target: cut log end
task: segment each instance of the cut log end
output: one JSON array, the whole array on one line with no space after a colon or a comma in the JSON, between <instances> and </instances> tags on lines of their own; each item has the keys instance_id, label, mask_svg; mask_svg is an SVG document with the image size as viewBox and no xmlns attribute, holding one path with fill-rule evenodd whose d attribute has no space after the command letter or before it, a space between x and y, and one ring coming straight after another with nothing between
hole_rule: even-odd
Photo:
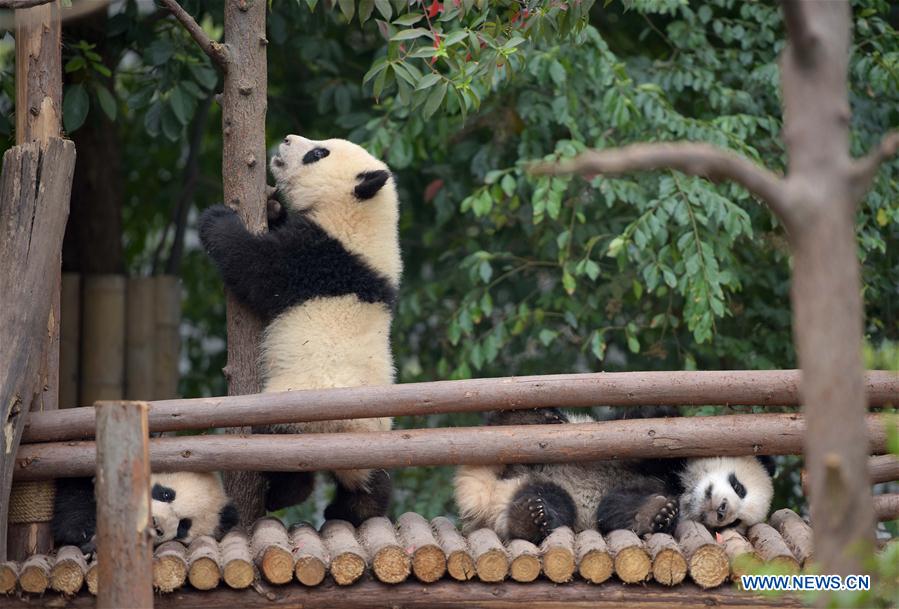
<instances>
[{"instance_id":1,"label":"cut log end","mask_svg":"<svg viewBox=\"0 0 899 609\"><path fill-rule=\"evenodd\" d=\"M220 544L221 557L223 566L223 578L227 585L234 589L243 589L248 587L253 583L255 575L251 556L249 539L244 531L240 529L234 529L225 535Z\"/></svg>"},{"instance_id":2,"label":"cut log end","mask_svg":"<svg viewBox=\"0 0 899 609\"><path fill-rule=\"evenodd\" d=\"M694 582L702 588L712 588L721 585L728 577L730 573L728 559L723 549L715 545L705 545L695 550L689 560L689 573Z\"/></svg>"},{"instance_id":3,"label":"cut log end","mask_svg":"<svg viewBox=\"0 0 899 609\"><path fill-rule=\"evenodd\" d=\"M494 531L487 529L479 529L471 533L468 538L469 547L475 563L475 569L480 580L486 582L493 583L502 581L507 577L509 569L509 560L505 549Z\"/></svg>"},{"instance_id":4,"label":"cut log end","mask_svg":"<svg viewBox=\"0 0 899 609\"><path fill-rule=\"evenodd\" d=\"M50 562L47 556L43 555L32 555L23 563L19 579L19 585L24 592L35 594L42 594L46 591L50 584Z\"/></svg>"},{"instance_id":5,"label":"cut log end","mask_svg":"<svg viewBox=\"0 0 899 609\"><path fill-rule=\"evenodd\" d=\"M525 540L517 539L509 542L507 549L511 558L510 567L510 577L515 581L525 583L533 581L539 576L541 571L540 550L532 543Z\"/></svg>"},{"instance_id":6,"label":"cut log end","mask_svg":"<svg viewBox=\"0 0 899 609\"><path fill-rule=\"evenodd\" d=\"M290 536L296 562L294 572L296 579L305 586L316 586L324 580L330 561L327 548L316 530L310 524L302 523L293 526L290 531Z\"/></svg>"},{"instance_id":7,"label":"cut log end","mask_svg":"<svg viewBox=\"0 0 899 609\"><path fill-rule=\"evenodd\" d=\"M90 594L96 596L98 591L98 567L96 559L95 557L89 566L84 579Z\"/></svg>"},{"instance_id":8,"label":"cut log end","mask_svg":"<svg viewBox=\"0 0 899 609\"><path fill-rule=\"evenodd\" d=\"M477 573L474 561L468 553L462 550L453 552L447 556L447 571L454 580L461 581L466 581L472 579Z\"/></svg>"},{"instance_id":9,"label":"cut log end","mask_svg":"<svg viewBox=\"0 0 899 609\"><path fill-rule=\"evenodd\" d=\"M365 570L365 562L362 557L355 553L351 552L345 552L332 559L330 572L335 582L339 585L349 585L361 578Z\"/></svg>"},{"instance_id":10,"label":"cut log end","mask_svg":"<svg viewBox=\"0 0 899 609\"><path fill-rule=\"evenodd\" d=\"M446 571L446 556L439 546L430 524L427 520L418 514L411 512L401 514L397 521L397 535L406 552L412 554L412 571L418 580L427 583L436 581L443 577Z\"/></svg>"},{"instance_id":11,"label":"cut log end","mask_svg":"<svg viewBox=\"0 0 899 609\"><path fill-rule=\"evenodd\" d=\"M15 588L18 575L18 568L15 562L0 562L0 594L10 594Z\"/></svg>"},{"instance_id":12,"label":"cut log end","mask_svg":"<svg viewBox=\"0 0 899 609\"><path fill-rule=\"evenodd\" d=\"M279 546L270 546L263 553L260 562L260 570L262 574L269 583L280 585L288 583L292 580L294 573L294 564L292 555L289 551Z\"/></svg>"},{"instance_id":13,"label":"cut log end","mask_svg":"<svg viewBox=\"0 0 899 609\"><path fill-rule=\"evenodd\" d=\"M327 570L325 565L322 560L313 556L302 556L297 559L295 570L295 576L297 580L304 585L309 586L315 586L319 584L324 580Z\"/></svg>"},{"instance_id":14,"label":"cut log end","mask_svg":"<svg viewBox=\"0 0 899 609\"><path fill-rule=\"evenodd\" d=\"M673 537L667 534L657 533L650 536L646 541L646 547L652 559L652 574L654 579L663 585L672 586L679 584L685 579L688 567L687 562Z\"/></svg>"},{"instance_id":15,"label":"cut log end","mask_svg":"<svg viewBox=\"0 0 899 609\"><path fill-rule=\"evenodd\" d=\"M83 586L86 567L81 565L84 563L83 557L80 564L74 560L58 560L51 571L50 580L50 586L53 590L61 593L67 596L75 595Z\"/></svg>"},{"instance_id":16,"label":"cut log end","mask_svg":"<svg viewBox=\"0 0 899 609\"><path fill-rule=\"evenodd\" d=\"M153 585L156 590L165 593L171 592L183 586L187 578L188 571L187 554L185 547L178 541L170 541L163 544L156 549L153 565Z\"/></svg>"},{"instance_id":17,"label":"cut log end","mask_svg":"<svg viewBox=\"0 0 899 609\"><path fill-rule=\"evenodd\" d=\"M435 545L428 545L419 547L415 549L412 557L412 571L417 579L425 583L431 583L440 580L446 572L447 568L447 562L446 557L441 549Z\"/></svg>"},{"instance_id":18,"label":"cut log end","mask_svg":"<svg viewBox=\"0 0 899 609\"><path fill-rule=\"evenodd\" d=\"M393 524L386 517L371 518L361 525L358 530L358 538L371 557L371 568L377 579L385 583L393 584L400 583L406 580L411 572L411 560L408 554L400 547Z\"/></svg>"},{"instance_id":19,"label":"cut log end","mask_svg":"<svg viewBox=\"0 0 899 609\"><path fill-rule=\"evenodd\" d=\"M474 561L468 551L468 545L466 540L459 532L451 521L444 517L435 517L431 522L431 527L437 542L445 554L447 563L447 570L452 578L458 581L466 581L476 576L476 569Z\"/></svg>"},{"instance_id":20,"label":"cut log end","mask_svg":"<svg viewBox=\"0 0 899 609\"><path fill-rule=\"evenodd\" d=\"M587 530L578 533L575 543L575 548L580 576L591 583L598 584L603 582L610 578L614 570L614 563L605 540L599 532L594 530Z\"/></svg>"},{"instance_id":21,"label":"cut log end","mask_svg":"<svg viewBox=\"0 0 899 609\"><path fill-rule=\"evenodd\" d=\"M366 563L365 558L366 552L356 539L354 526L348 522L335 520L326 522L321 531L321 538L331 557L330 573L335 582L339 585L349 585L361 578L365 570Z\"/></svg>"},{"instance_id":22,"label":"cut log end","mask_svg":"<svg viewBox=\"0 0 899 609\"><path fill-rule=\"evenodd\" d=\"M218 563L210 557L199 557L191 562L188 573L188 580L193 587L199 590L210 590L214 589L219 585L221 578L221 569Z\"/></svg>"},{"instance_id":23,"label":"cut log end","mask_svg":"<svg viewBox=\"0 0 899 609\"><path fill-rule=\"evenodd\" d=\"M613 557L614 570L620 580L625 583L639 583L645 581L650 575L652 566L650 557L644 548L642 542L633 531L619 530L610 532L606 539L608 546Z\"/></svg>"},{"instance_id":24,"label":"cut log end","mask_svg":"<svg viewBox=\"0 0 899 609\"><path fill-rule=\"evenodd\" d=\"M575 537L571 529L567 527L561 527L556 529L546 538L541 546L543 567L544 574L555 583L565 583L572 579L576 568L576 564L574 551Z\"/></svg>"}]
</instances>

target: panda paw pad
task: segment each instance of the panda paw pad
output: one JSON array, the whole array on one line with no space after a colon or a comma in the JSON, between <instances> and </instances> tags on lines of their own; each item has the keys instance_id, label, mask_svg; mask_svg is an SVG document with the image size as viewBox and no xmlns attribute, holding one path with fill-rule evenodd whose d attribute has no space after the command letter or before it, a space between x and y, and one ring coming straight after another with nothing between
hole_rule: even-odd
<instances>
[{"instance_id":1,"label":"panda paw pad","mask_svg":"<svg viewBox=\"0 0 899 609\"><path fill-rule=\"evenodd\" d=\"M548 535L550 531L549 524L546 513L546 505L542 498L538 497L530 497L527 502L527 508L533 522L544 536Z\"/></svg>"},{"instance_id":2,"label":"panda paw pad","mask_svg":"<svg viewBox=\"0 0 899 609\"><path fill-rule=\"evenodd\" d=\"M655 532L666 531L671 527L672 523L676 521L679 511L676 500L668 500L659 510L653 519L653 529Z\"/></svg>"}]
</instances>

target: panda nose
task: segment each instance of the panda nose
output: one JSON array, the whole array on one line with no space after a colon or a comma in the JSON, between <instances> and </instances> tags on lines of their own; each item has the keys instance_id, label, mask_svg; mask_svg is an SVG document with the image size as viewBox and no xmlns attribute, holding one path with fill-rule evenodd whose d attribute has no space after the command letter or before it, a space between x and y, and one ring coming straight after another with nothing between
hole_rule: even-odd
<instances>
[{"instance_id":1,"label":"panda nose","mask_svg":"<svg viewBox=\"0 0 899 609\"><path fill-rule=\"evenodd\" d=\"M288 136L284 138L283 143L285 145L290 145L290 136Z\"/></svg>"},{"instance_id":2,"label":"panda nose","mask_svg":"<svg viewBox=\"0 0 899 609\"><path fill-rule=\"evenodd\" d=\"M727 504L726 500L723 500L716 510L717 515L717 519L719 522L723 521L726 515L727 509Z\"/></svg>"}]
</instances>

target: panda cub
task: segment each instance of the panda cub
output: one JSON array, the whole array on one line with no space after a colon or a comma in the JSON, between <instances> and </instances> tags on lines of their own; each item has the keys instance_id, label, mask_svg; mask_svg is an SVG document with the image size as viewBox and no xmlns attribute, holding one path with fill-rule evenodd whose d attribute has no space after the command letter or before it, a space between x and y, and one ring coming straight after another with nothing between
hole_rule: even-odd
<instances>
[{"instance_id":1,"label":"panda cub","mask_svg":"<svg viewBox=\"0 0 899 609\"><path fill-rule=\"evenodd\" d=\"M617 529L629 529L641 535L654 532L673 532L679 518L700 521L711 529L736 528L743 529L766 519L773 495L773 461L766 457L722 457L718 458L659 459L499 466L465 466L458 468L455 478L455 498L466 529L490 527L505 539L520 538L539 543L555 528L567 525L577 532L595 528L604 533ZM492 413L487 421L489 425L560 424L594 421L587 415L566 415L556 408Z\"/></svg>"},{"instance_id":2,"label":"panda cub","mask_svg":"<svg viewBox=\"0 0 899 609\"><path fill-rule=\"evenodd\" d=\"M270 164L280 201L269 201L269 232L259 235L249 233L235 212L222 204L208 209L200 217L199 230L202 243L220 271L227 289L267 322L260 350L265 392L292 390L392 384L395 375L390 345L390 326L402 269L398 233L398 198L392 174L387 166L356 144L338 138L316 142L294 134L284 138ZM326 518L344 519L356 524L370 517L386 514L392 486L386 471L365 469L336 471L337 495L325 512ZM270 473L265 507L271 511L299 503L310 495L314 479L311 473ZM310 433L390 430L390 417L278 425L258 430L264 433Z\"/></svg>"},{"instance_id":3,"label":"panda cub","mask_svg":"<svg viewBox=\"0 0 899 609\"><path fill-rule=\"evenodd\" d=\"M239 517L236 508L227 496L217 474L211 473L178 472L151 475L151 513L155 546L173 539L189 543L198 536L209 535L218 538L237 524ZM56 547L75 544L86 553L95 551L96 515L96 504L93 479L89 478L72 478L56 480L56 494L51 529Z\"/></svg>"}]
</instances>

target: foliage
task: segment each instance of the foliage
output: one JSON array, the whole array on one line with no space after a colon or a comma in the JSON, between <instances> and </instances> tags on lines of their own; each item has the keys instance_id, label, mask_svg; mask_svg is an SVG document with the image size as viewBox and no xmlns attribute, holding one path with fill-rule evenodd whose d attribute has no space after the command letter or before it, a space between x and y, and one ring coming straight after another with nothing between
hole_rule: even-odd
<instances>
[{"instance_id":1,"label":"foliage","mask_svg":"<svg viewBox=\"0 0 899 609\"><path fill-rule=\"evenodd\" d=\"M779 171L785 169L776 59L783 46L782 20L776 5L735 1L631 0L615 2L540 0L516 1L299 0L270 2L268 142L292 132L314 138L349 137L385 159L398 174L403 204L401 231L406 268L394 332L398 381L600 370L783 368L796 366L791 340L786 236L771 214L744 190L670 172L595 179L534 177L525 168L534 160L570 157L587 147L605 148L640 141L690 139L725 146ZM75 28L66 39L66 129L76 131L96 111L113 119L126 154L125 245L131 273L158 272L160 259L171 246L171 226L190 140L187 130L202 104L221 84L211 64L176 21L126 0L108 20L103 39L87 41ZM899 120L899 41L896 10L883 0L854 1L855 39L851 64L852 153L860 156ZM899 339L895 286L899 284L899 197L895 196L899 162L884 165L858 216L859 255L863 265L866 331L872 344ZM184 395L223 393L224 301L219 279L198 246L191 226L181 270L184 283ZM396 512L413 509L429 515L452 512L448 467L395 471ZM194 203L199 209L220 199L220 113L215 103L199 140L200 184ZM221 37L221 2L183 2L212 38ZM798 459L784 459L777 502L799 508ZM0 116L12 103L10 55L0 48ZM480 420L473 415L403 419L399 426L470 425ZM0 136L12 129L0 119Z\"/></svg>"}]
</instances>

